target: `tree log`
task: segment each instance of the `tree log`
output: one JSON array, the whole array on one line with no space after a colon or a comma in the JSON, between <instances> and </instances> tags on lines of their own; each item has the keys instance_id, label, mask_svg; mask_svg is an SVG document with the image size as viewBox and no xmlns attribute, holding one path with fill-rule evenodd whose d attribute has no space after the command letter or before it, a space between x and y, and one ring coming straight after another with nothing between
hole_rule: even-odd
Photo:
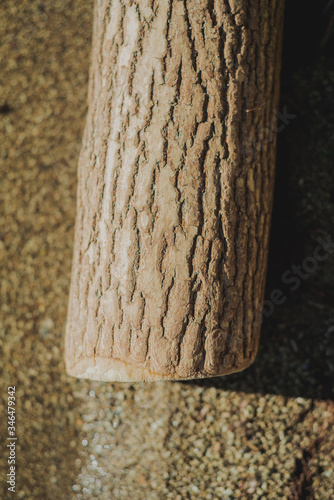
<instances>
[{"instance_id":1,"label":"tree log","mask_svg":"<svg viewBox=\"0 0 334 500\"><path fill-rule=\"evenodd\" d=\"M267 2L260 0L98 0L95 5L94 29L88 100L89 106L79 164L74 253L65 347L66 371L73 376L103 380L128 381L201 378L221 375L242 370L254 360L258 347L262 314L274 180L276 111L278 106L283 4L281 0Z\"/></svg>"}]
</instances>

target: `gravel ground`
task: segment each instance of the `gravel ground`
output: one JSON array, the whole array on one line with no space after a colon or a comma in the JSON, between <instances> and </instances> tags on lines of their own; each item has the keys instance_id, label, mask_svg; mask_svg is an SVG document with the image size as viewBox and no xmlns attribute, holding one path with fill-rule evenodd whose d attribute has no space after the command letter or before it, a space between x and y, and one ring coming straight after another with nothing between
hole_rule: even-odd
<instances>
[{"instance_id":1,"label":"gravel ground","mask_svg":"<svg viewBox=\"0 0 334 500\"><path fill-rule=\"evenodd\" d=\"M334 249L323 250L324 260L314 263L315 250L320 241L333 237L334 203L333 155L334 151L334 65L326 47L326 23L310 34L307 23L300 23L300 39L291 48L293 12L287 26L281 105L294 115L279 136L278 170L266 299L274 289L281 289L287 300L265 316L260 350L256 362L244 372L219 379L180 383L114 384L76 380L64 374L63 341L69 285L75 206L76 169L86 109L87 77L92 18L92 1L3 1L0 16L1 58L0 91L1 134L0 153L0 245L1 277L0 344L4 361L0 376L2 384L1 429L1 498L35 499L193 499L334 499L333 375L334 371ZM16 385L16 495L7 491L7 386ZM296 278L292 265L301 265L305 276L291 284L282 282L282 274L287 271ZM302 55L312 46L314 50L303 59Z\"/></svg>"}]
</instances>

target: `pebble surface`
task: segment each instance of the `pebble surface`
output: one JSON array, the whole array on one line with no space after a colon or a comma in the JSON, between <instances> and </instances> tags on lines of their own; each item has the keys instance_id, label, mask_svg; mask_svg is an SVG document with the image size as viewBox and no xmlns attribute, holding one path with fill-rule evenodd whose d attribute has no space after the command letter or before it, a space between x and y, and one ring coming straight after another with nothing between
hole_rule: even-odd
<instances>
[{"instance_id":1,"label":"pebble surface","mask_svg":"<svg viewBox=\"0 0 334 500\"><path fill-rule=\"evenodd\" d=\"M191 382L165 382L133 385L77 380L66 375L63 358L63 339L69 288L75 209L76 169L86 111L87 80L92 22L92 2L23 0L18 3L5 1L0 14L1 59L0 92L0 122L1 130L0 159L0 305L0 346L4 362L1 367L1 471L1 499L14 498L7 490L6 480L8 452L5 445L7 434L7 386L16 385L17 474L16 497L24 499L162 499L285 499L312 498L320 500L334 498L333 367L334 307L323 288L333 283L334 269L332 255L315 274L264 322L260 351L254 365L245 371L225 378ZM334 74L329 72L324 80L320 67L307 82L308 88L300 86L307 111L299 117L326 142L326 134L334 133L332 122L317 118L316 112L334 99ZM304 152L299 162L309 166L295 168L296 213L314 212L312 203L320 203L321 221L304 230L328 232L334 211L325 195L322 202L313 199L312 157ZM317 169L322 169L323 194L332 171L326 143L316 143ZM296 260L313 254L314 240L306 242ZM296 152L292 162L299 164Z\"/></svg>"}]
</instances>

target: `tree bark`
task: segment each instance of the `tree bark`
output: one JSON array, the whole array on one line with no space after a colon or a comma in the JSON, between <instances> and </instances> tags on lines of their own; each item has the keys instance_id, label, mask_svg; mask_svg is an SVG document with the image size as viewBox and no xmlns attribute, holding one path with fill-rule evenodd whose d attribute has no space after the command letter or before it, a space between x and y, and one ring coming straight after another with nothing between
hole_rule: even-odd
<instances>
[{"instance_id":1,"label":"tree bark","mask_svg":"<svg viewBox=\"0 0 334 500\"><path fill-rule=\"evenodd\" d=\"M257 352L261 322L274 180L276 111L278 103L283 1L253 0L144 0L138 1L100 0L96 3L88 101L89 107L79 165L74 254L65 347L67 372L71 375L96 379L130 381L211 377L242 370L252 362Z\"/></svg>"}]
</instances>

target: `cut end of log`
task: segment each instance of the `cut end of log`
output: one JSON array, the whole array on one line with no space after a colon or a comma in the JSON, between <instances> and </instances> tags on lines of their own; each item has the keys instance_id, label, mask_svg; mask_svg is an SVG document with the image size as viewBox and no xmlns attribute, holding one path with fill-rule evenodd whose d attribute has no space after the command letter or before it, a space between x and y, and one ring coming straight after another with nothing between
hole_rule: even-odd
<instances>
[{"instance_id":1,"label":"cut end of log","mask_svg":"<svg viewBox=\"0 0 334 500\"><path fill-rule=\"evenodd\" d=\"M72 366L67 365L66 370L69 375L78 378L109 382L126 382L130 383L151 382L171 380L176 381L217 377L227 375L231 373L235 373L243 370L252 364L256 356L256 350L252 356L239 365L223 369L220 373L212 375L201 372L188 377L178 377L173 374L167 374L155 373L145 368L135 367L116 359L99 357L87 357L82 359Z\"/></svg>"}]
</instances>

